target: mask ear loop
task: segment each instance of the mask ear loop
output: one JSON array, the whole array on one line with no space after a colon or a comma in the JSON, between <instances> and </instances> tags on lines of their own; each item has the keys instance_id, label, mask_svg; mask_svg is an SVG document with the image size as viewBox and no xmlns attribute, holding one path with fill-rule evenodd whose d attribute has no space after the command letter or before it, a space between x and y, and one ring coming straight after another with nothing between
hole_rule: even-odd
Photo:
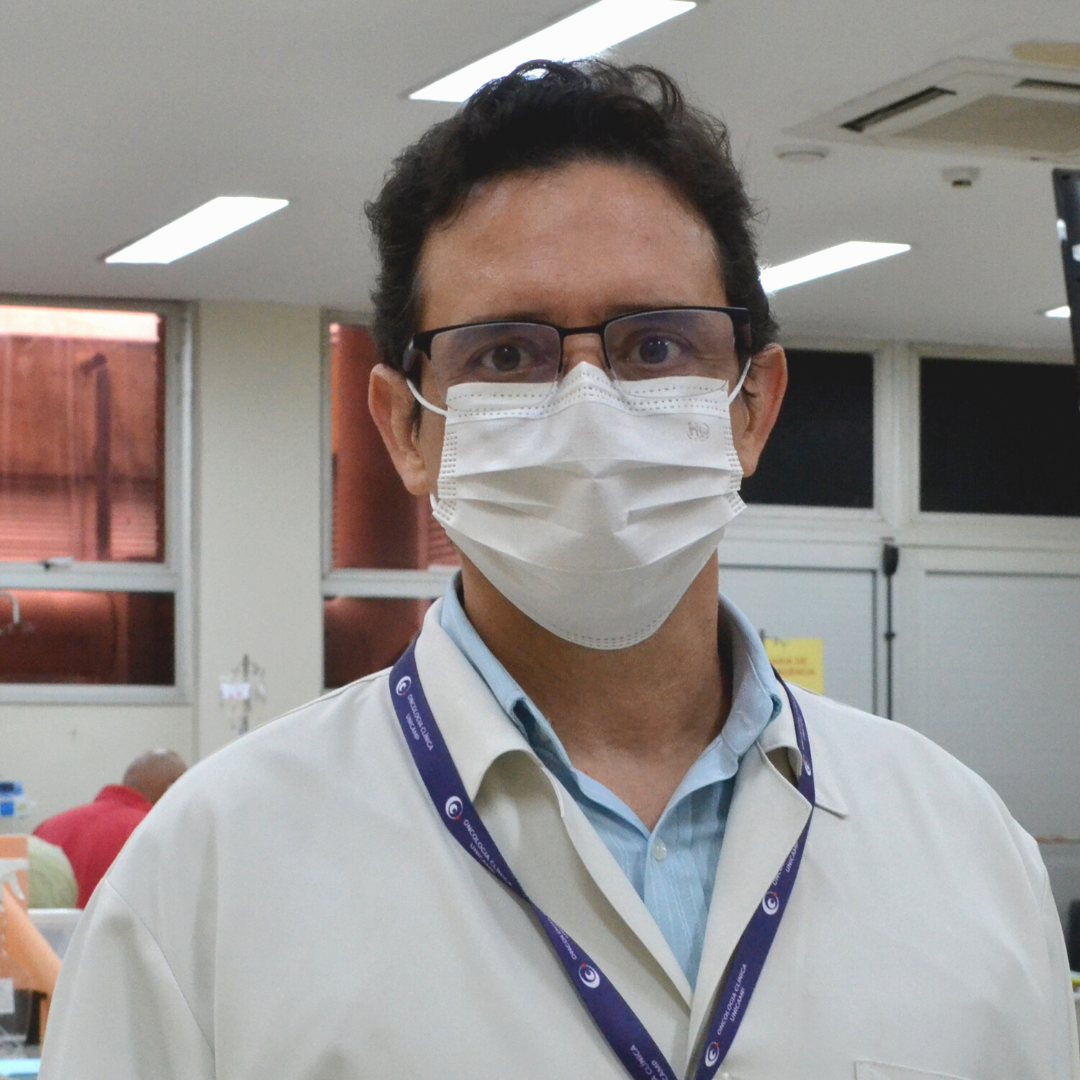
<instances>
[{"instance_id":1,"label":"mask ear loop","mask_svg":"<svg viewBox=\"0 0 1080 1080\"><path fill-rule=\"evenodd\" d=\"M416 388L411 379L406 377L407 385L417 402L427 409L435 413L444 417L448 417L448 411L433 404L424 398Z\"/></svg>"},{"instance_id":2,"label":"mask ear loop","mask_svg":"<svg viewBox=\"0 0 1080 1080\"><path fill-rule=\"evenodd\" d=\"M734 390L728 395L728 405L732 404L740 393L746 380L754 358L750 357L747 361L736 384Z\"/></svg>"},{"instance_id":3,"label":"mask ear loop","mask_svg":"<svg viewBox=\"0 0 1080 1080\"><path fill-rule=\"evenodd\" d=\"M426 400L419 392L410 378L406 374L406 382L409 389L416 401L423 407L435 413L444 417L448 417L448 411L437 406ZM435 494L429 494L429 500L430 506L433 512L438 511L439 503Z\"/></svg>"},{"instance_id":4,"label":"mask ear loop","mask_svg":"<svg viewBox=\"0 0 1080 1080\"><path fill-rule=\"evenodd\" d=\"M402 362L402 372L406 379L407 386L417 402L430 411L444 417L449 416L447 411L429 402L420 394L411 377L413 369L423 353L411 343L404 351Z\"/></svg>"}]
</instances>

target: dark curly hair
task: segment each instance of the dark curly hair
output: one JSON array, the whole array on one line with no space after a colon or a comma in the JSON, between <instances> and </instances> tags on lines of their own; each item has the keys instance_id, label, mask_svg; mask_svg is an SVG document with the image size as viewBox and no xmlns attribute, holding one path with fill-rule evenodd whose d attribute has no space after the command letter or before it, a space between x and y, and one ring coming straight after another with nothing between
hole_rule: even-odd
<instances>
[{"instance_id":1,"label":"dark curly hair","mask_svg":"<svg viewBox=\"0 0 1080 1080\"><path fill-rule=\"evenodd\" d=\"M374 336L385 361L400 370L404 353L419 323L417 271L422 245L431 229L454 215L478 183L521 170L548 168L581 159L643 165L665 179L706 223L715 238L729 304L750 309L752 353L771 342L777 329L758 277L753 207L732 158L727 128L718 120L687 103L673 78L654 68L589 60L574 63L530 62L478 89L454 116L435 125L396 159L377 198L365 206L381 262L374 292Z\"/></svg>"}]
</instances>

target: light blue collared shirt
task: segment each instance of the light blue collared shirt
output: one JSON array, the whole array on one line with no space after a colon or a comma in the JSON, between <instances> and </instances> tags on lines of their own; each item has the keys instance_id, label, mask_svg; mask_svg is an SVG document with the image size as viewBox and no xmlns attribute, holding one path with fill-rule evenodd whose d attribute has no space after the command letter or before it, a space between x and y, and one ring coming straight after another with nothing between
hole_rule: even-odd
<instances>
[{"instance_id":1,"label":"light blue collared shirt","mask_svg":"<svg viewBox=\"0 0 1080 1080\"><path fill-rule=\"evenodd\" d=\"M732 703L728 718L719 734L689 769L651 833L635 813L607 787L575 768L549 722L483 642L466 615L457 593L458 574L446 590L439 623L489 687L509 718L517 725L544 764L571 794L629 878L664 935L692 986L696 983L714 879L739 762L781 709L780 689L760 639L743 614L722 596L719 603L731 638L733 677Z\"/></svg>"}]
</instances>

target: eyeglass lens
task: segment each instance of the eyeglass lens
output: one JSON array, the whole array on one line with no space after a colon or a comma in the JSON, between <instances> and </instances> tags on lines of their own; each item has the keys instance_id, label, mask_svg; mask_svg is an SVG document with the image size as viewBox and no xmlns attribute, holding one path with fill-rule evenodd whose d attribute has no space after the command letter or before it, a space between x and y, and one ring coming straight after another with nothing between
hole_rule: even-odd
<instances>
[{"instance_id":1,"label":"eyeglass lens","mask_svg":"<svg viewBox=\"0 0 1080 1080\"><path fill-rule=\"evenodd\" d=\"M614 320L606 327L604 343L608 361L614 374L620 380L631 381L670 376L692 376L725 379L732 385L740 375L733 322L727 313L703 309L684 309L637 313Z\"/></svg>"},{"instance_id":2,"label":"eyeglass lens","mask_svg":"<svg viewBox=\"0 0 1080 1080\"><path fill-rule=\"evenodd\" d=\"M628 382L671 376L696 376L727 380L729 387L737 381L740 367L731 317L724 312L705 309L673 309L635 313L612 320L604 330L604 351L614 378ZM559 330L550 325L522 322L492 322L436 333L430 349L431 370L442 393L461 383L554 383L559 376L562 348Z\"/></svg>"}]
</instances>

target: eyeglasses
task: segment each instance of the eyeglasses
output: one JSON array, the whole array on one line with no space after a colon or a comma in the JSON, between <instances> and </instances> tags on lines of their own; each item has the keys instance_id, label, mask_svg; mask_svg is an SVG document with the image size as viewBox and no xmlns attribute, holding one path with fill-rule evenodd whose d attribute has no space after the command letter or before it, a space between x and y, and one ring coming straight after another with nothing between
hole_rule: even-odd
<instances>
[{"instance_id":1,"label":"eyeglasses","mask_svg":"<svg viewBox=\"0 0 1080 1080\"><path fill-rule=\"evenodd\" d=\"M734 387L751 353L750 313L744 308L710 307L679 307L625 314L592 326L566 328L544 322L504 321L465 324L424 331L414 336L403 358L403 370L408 377L421 355L428 357L437 387L445 399L448 389L463 382L555 384L563 371L563 343L567 337L586 334L600 335L606 367L617 382L633 382L669 376L693 376L727 380L728 388Z\"/></svg>"}]
</instances>

